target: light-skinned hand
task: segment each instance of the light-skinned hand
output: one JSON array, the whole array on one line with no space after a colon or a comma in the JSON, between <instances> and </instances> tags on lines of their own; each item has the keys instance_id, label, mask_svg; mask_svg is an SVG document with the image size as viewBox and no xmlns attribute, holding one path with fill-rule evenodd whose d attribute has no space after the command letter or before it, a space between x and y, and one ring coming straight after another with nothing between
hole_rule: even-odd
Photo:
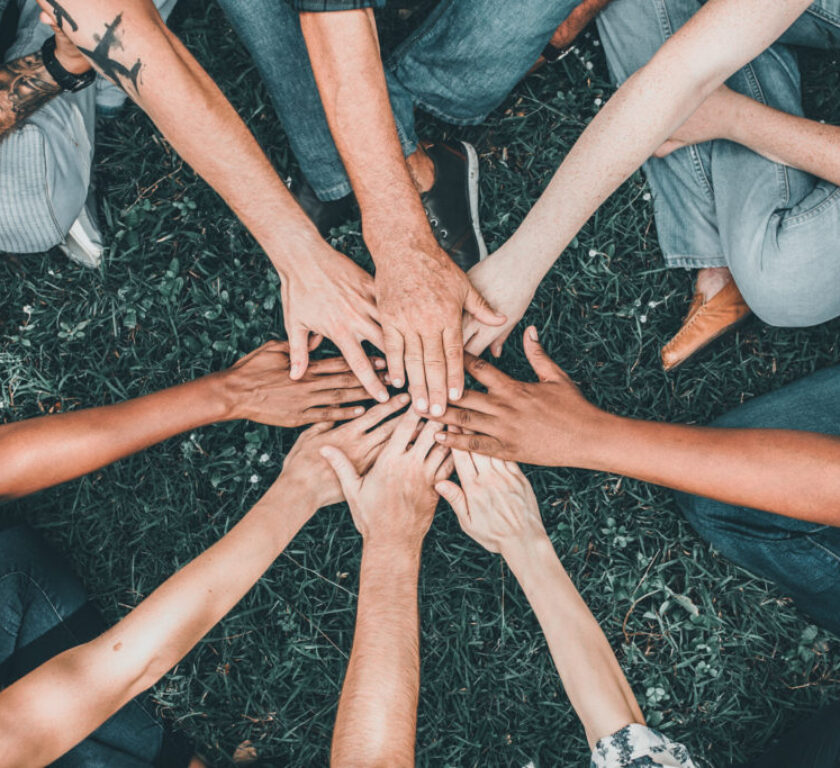
<instances>
[{"instance_id":1,"label":"light-skinned hand","mask_svg":"<svg viewBox=\"0 0 840 768\"><path fill-rule=\"evenodd\" d=\"M461 486L449 480L438 482L435 487L439 494L445 498L453 509L463 531L488 551L505 555L513 549L528 549L538 542L549 540L542 522L537 501L532 488L517 464L478 454L455 450L452 455Z\"/></svg>"},{"instance_id":2,"label":"light-skinned hand","mask_svg":"<svg viewBox=\"0 0 840 768\"><path fill-rule=\"evenodd\" d=\"M421 426L421 420L412 409L395 421L393 433L368 472L360 471L343 446L333 443L321 448L321 454L330 464L339 480L357 528L367 543L393 547L419 547L431 524L438 497L433 485L451 474L453 466L448 449L435 445L434 436L440 425L430 421Z\"/></svg>"}]
</instances>

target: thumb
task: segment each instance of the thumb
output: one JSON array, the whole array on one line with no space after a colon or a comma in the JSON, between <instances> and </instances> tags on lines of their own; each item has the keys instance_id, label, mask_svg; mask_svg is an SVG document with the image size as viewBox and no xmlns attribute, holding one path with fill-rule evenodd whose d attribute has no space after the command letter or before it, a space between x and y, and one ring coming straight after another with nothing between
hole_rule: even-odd
<instances>
[{"instance_id":1,"label":"thumb","mask_svg":"<svg viewBox=\"0 0 840 768\"><path fill-rule=\"evenodd\" d=\"M490 347L491 354L496 358L500 358L502 351L502 347L507 340L513 328L512 327L496 338L492 343Z\"/></svg>"},{"instance_id":2,"label":"thumb","mask_svg":"<svg viewBox=\"0 0 840 768\"><path fill-rule=\"evenodd\" d=\"M470 286L464 305L465 310L474 316L476 320L491 326L500 326L507 320L506 316L495 311L478 291L474 287Z\"/></svg>"},{"instance_id":3,"label":"thumb","mask_svg":"<svg viewBox=\"0 0 840 768\"><path fill-rule=\"evenodd\" d=\"M556 381L562 378L563 372L545 352L538 340L537 332L535 326L530 326L526 329L523 340L525 354L532 368L541 382L552 381Z\"/></svg>"},{"instance_id":4,"label":"thumb","mask_svg":"<svg viewBox=\"0 0 840 768\"><path fill-rule=\"evenodd\" d=\"M356 471L354 466L348 457L340 449L330 446L325 446L320 449L321 456L328 462L338 478L345 496L349 499L350 494L355 491L360 483L360 477Z\"/></svg>"},{"instance_id":5,"label":"thumb","mask_svg":"<svg viewBox=\"0 0 840 768\"><path fill-rule=\"evenodd\" d=\"M309 332L305 327L298 325L291 330L289 339L290 371L290 378L296 380L302 377L307 369L309 356Z\"/></svg>"},{"instance_id":6,"label":"thumb","mask_svg":"<svg viewBox=\"0 0 840 768\"><path fill-rule=\"evenodd\" d=\"M435 489L450 505L458 517L462 524L469 521L469 512L466 497L461 487L452 481L448 480L444 480L435 484Z\"/></svg>"}]
</instances>

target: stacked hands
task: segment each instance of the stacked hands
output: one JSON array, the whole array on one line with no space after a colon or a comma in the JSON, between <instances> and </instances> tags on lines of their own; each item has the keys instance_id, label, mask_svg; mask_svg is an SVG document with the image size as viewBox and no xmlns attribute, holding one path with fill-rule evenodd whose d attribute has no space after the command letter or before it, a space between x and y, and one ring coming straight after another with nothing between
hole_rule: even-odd
<instances>
[{"instance_id":1,"label":"stacked hands","mask_svg":"<svg viewBox=\"0 0 840 768\"><path fill-rule=\"evenodd\" d=\"M534 384L515 381L474 355L465 354L466 369L488 392L466 390L457 407L451 407L436 421L423 419L413 408L396 417L413 399L404 392L368 408L359 404L370 395L344 357L311 361L302 375L293 380L290 344L272 340L236 363L231 369L207 378L217 380L227 419L244 418L275 426L296 427L311 423L286 458L281 478L311 489L311 511L347 499L359 532L365 537L406 538L416 543L423 540L440 494L452 505L464 530L490 551L501 552L504 527L513 539L542 531L535 498L514 461L553 465L584 466L594 426L612 418L587 402L570 379L550 359L539 344L535 328L529 326L524 337L525 352L540 382ZM391 381L384 359L364 358L382 389ZM474 504L484 511L495 505L498 518L476 517L469 511ZM456 469L463 488L447 480ZM380 512L396 508L399 515Z\"/></svg>"}]
</instances>

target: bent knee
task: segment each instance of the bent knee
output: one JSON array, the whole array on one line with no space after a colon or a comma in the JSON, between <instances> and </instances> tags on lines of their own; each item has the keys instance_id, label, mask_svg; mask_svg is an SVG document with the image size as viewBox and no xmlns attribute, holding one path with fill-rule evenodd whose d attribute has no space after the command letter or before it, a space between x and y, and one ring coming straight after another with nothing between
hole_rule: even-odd
<instances>
[{"instance_id":1,"label":"bent knee","mask_svg":"<svg viewBox=\"0 0 840 768\"><path fill-rule=\"evenodd\" d=\"M834 277L825 275L825 279L801 275L797 278L765 273L756 274L752 279L738 279L737 284L748 306L761 321L770 326L792 328L814 326L840 316L840 285Z\"/></svg>"}]
</instances>

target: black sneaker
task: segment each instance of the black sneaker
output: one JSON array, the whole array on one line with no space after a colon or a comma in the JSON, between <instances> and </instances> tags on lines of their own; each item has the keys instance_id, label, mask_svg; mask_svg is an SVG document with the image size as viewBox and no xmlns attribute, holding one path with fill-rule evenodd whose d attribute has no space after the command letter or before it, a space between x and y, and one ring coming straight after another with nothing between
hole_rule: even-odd
<instances>
[{"instance_id":1,"label":"black sneaker","mask_svg":"<svg viewBox=\"0 0 840 768\"><path fill-rule=\"evenodd\" d=\"M352 192L344 197L334 201L321 201L302 175L298 181L290 183L290 190L303 210L314 224L323 238L327 238L333 228L339 227L351 219L358 215L358 211L355 196Z\"/></svg>"},{"instance_id":2,"label":"black sneaker","mask_svg":"<svg viewBox=\"0 0 840 768\"><path fill-rule=\"evenodd\" d=\"M467 271L487 256L487 249L480 230L478 207L478 158L474 147L468 143L459 141L446 141L425 145L425 151L434 163L435 179L433 186L426 192L421 194L421 199L434 234L440 245L460 268Z\"/></svg>"}]
</instances>

